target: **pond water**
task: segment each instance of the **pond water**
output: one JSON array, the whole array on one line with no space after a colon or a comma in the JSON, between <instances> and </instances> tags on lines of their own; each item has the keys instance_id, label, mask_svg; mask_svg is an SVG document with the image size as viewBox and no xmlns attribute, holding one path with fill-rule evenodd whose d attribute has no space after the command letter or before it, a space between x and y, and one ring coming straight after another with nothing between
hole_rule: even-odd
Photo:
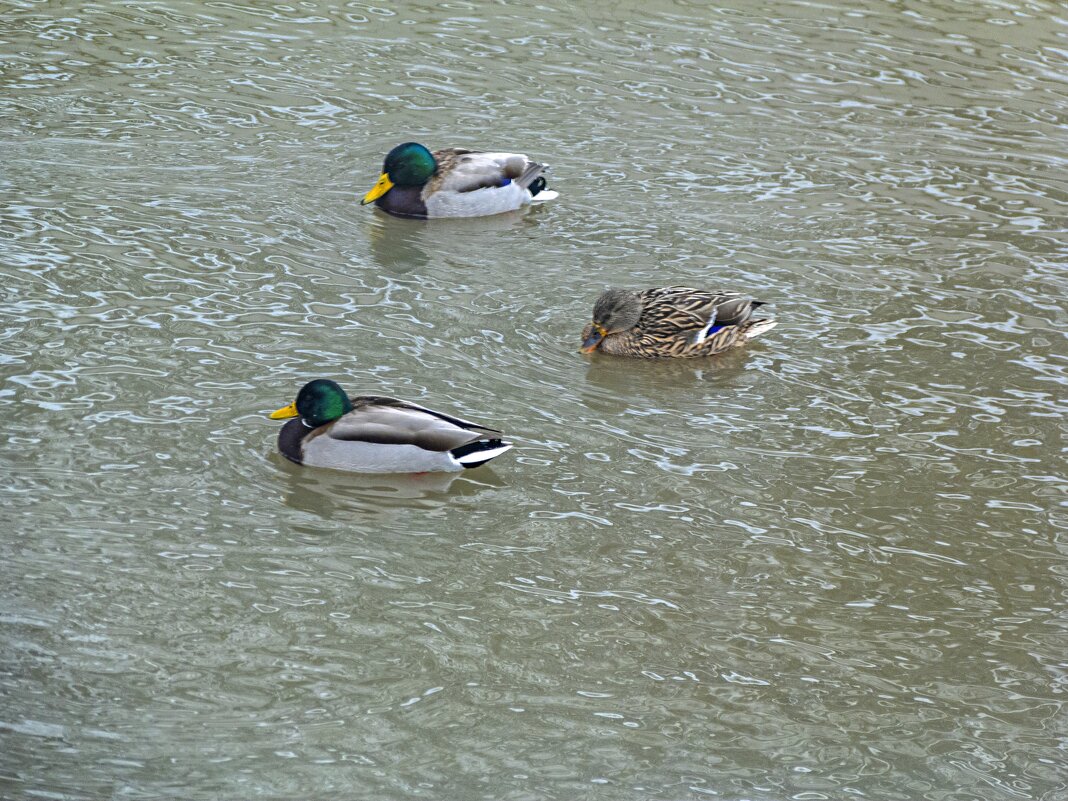
<instances>
[{"instance_id":1,"label":"pond water","mask_svg":"<svg viewBox=\"0 0 1068 801\"><path fill-rule=\"evenodd\" d=\"M0 400L5 414L0 509L0 795L7 799L336 798L544 801L651 799L952 801L1068 798L1067 518L1064 455L1067 367L1065 7L1053 2L685 2L415 2L381 8L350 1L113 0L12 3L0 8L0 271ZM312 377L336 377L354 394L391 394L501 427L517 447L488 466L457 476L373 477L294 467L273 452L279 424L265 417ZM595 297L606 287L668 284L739 290L764 300L780 326L746 348L702 362L629 362L576 352ZM509 148L550 163L557 202L496 218L416 222L358 206L392 145L412 139L434 146Z\"/></svg>"}]
</instances>

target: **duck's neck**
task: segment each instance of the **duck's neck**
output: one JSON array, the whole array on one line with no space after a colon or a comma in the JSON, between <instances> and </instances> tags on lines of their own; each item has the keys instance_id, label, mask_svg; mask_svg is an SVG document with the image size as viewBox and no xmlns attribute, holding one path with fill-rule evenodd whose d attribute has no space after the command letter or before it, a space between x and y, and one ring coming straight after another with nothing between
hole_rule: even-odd
<instances>
[{"instance_id":1,"label":"duck's neck","mask_svg":"<svg viewBox=\"0 0 1068 801\"><path fill-rule=\"evenodd\" d=\"M302 444L303 440L313 430L306 426L300 418L295 418L288 421L279 432L278 443L278 449L289 460L299 464L303 462Z\"/></svg>"}]
</instances>

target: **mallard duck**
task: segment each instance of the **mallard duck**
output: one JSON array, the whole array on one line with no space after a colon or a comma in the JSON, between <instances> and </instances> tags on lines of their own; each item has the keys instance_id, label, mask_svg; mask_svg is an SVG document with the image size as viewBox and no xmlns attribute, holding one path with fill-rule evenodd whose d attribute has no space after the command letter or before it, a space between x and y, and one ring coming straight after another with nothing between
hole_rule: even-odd
<instances>
[{"instance_id":1,"label":"mallard duck","mask_svg":"<svg viewBox=\"0 0 1068 801\"><path fill-rule=\"evenodd\" d=\"M271 419L294 418L281 429L278 439L278 450L288 459L298 464L361 472L394 473L456 471L481 465L510 449L513 445L502 440L500 431L467 421L402 400L380 396L349 397L337 382L318 378L304 385L293 403L270 414Z\"/></svg>"},{"instance_id":2,"label":"mallard duck","mask_svg":"<svg viewBox=\"0 0 1068 801\"><path fill-rule=\"evenodd\" d=\"M388 213L406 217L425 218L486 216L514 210L530 203L536 195L539 202L557 197L557 193L547 190L545 178L540 176L549 167L532 161L524 154L473 151L459 148L444 149L433 152L421 144L410 142L394 147L385 157L382 174L376 184L362 199L361 205L373 203Z\"/></svg>"},{"instance_id":3,"label":"mallard duck","mask_svg":"<svg viewBox=\"0 0 1068 801\"><path fill-rule=\"evenodd\" d=\"M592 322L583 330L581 351L587 353L597 350L614 355L652 358L665 357L701 357L715 355L745 342L773 328L778 322L772 319L751 319L752 310L764 303L731 292L717 293L683 286L674 286L641 290L609 289L598 298L593 309Z\"/></svg>"}]
</instances>

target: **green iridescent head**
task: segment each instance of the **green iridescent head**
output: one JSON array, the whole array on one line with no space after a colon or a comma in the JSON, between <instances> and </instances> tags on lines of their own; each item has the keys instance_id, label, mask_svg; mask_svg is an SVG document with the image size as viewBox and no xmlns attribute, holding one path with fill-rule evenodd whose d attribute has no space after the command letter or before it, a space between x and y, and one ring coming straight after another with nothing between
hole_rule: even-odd
<instances>
[{"instance_id":1,"label":"green iridescent head","mask_svg":"<svg viewBox=\"0 0 1068 801\"><path fill-rule=\"evenodd\" d=\"M437 170L437 164L431 152L423 145L413 142L409 142L394 147L387 155L384 161L382 174L374 186L361 200L361 205L366 205L379 199L394 187L419 187L427 183Z\"/></svg>"},{"instance_id":2,"label":"green iridescent head","mask_svg":"<svg viewBox=\"0 0 1068 801\"><path fill-rule=\"evenodd\" d=\"M316 427L330 423L353 410L352 404L344 390L336 382L326 379L318 379L305 384L300 391L295 402L274 412L269 416L273 419L283 419L298 416L309 426Z\"/></svg>"},{"instance_id":3,"label":"green iridescent head","mask_svg":"<svg viewBox=\"0 0 1068 801\"><path fill-rule=\"evenodd\" d=\"M428 181L434 174L438 166L430 150L419 143L409 142L394 147L385 158L383 166L383 173L387 174L394 185L403 187L414 186L420 186Z\"/></svg>"}]
</instances>

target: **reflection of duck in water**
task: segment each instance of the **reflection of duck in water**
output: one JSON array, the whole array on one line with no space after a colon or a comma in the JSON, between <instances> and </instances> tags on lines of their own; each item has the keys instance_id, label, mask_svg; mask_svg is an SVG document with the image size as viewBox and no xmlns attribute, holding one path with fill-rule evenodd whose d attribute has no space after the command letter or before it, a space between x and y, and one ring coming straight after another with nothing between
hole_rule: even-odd
<instances>
[{"instance_id":1,"label":"reflection of duck in water","mask_svg":"<svg viewBox=\"0 0 1068 801\"><path fill-rule=\"evenodd\" d=\"M298 464L369 473L451 472L479 466L509 450L513 445L502 440L500 431L431 410L413 403L383 396L365 396L350 398L336 382L318 378L302 387L295 402L270 414L271 419L294 418L281 429L278 440L279 451L287 458Z\"/></svg>"},{"instance_id":2,"label":"reflection of duck in water","mask_svg":"<svg viewBox=\"0 0 1068 801\"><path fill-rule=\"evenodd\" d=\"M419 220L383 215L374 215L368 224L367 234L372 258L379 268L394 274L409 273L430 263L432 253L436 262L449 262L449 253L455 259L466 253L470 246L470 238L503 232L523 224L524 217L523 210L486 217L433 220Z\"/></svg>"},{"instance_id":3,"label":"reflection of duck in water","mask_svg":"<svg viewBox=\"0 0 1068 801\"><path fill-rule=\"evenodd\" d=\"M419 240L424 224L409 220L394 219L383 215L376 215L369 225L368 236L372 257L381 270L393 273L405 273L426 265L431 259Z\"/></svg>"},{"instance_id":4,"label":"reflection of duck in water","mask_svg":"<svg viewBox=\"0 0 1068 801\"><path fill-rule=\"evenodd\" d=\"M336 512L355 512L365 521L375 516L385 525L393 516L393 510L417 508L429 509L447 505L454 498L476 496L485 491L498 489L504 485L491 469L477 471L391 474L383 473L344 473L328 470L306 471L276 453L271 455L287 478L284 501L287 506L319 515L330 515Z\"/></svg>"},{"instance_id":5,"label":"reflection of duck in water","mask_svg":"<svg viewBox=\"0 0 1068 801\"><path fill-rule=\"evenodd\" d=\"M585 377L588 383L607 391L606 396L625 399L634 394L642 395L653 401L662 398L666 387L684 387L704 382L729 385L736 378L745 374L745 366L752 353L744 348L734 348L712 359L646 359L632 369L620 370L617 360L603 359L593 359L588 362Z\"/></svg>"},{"instance_id":6,"label":"reflection of duck in water","mask_svg":"<svg viewBox=\"0 0 1068 801\"><path fill-rule=\"evenodd\" d=\"M542 174L548 168L522 154L472 151L460 148L443 149L433 152L421 144L410 142L394 147L385 158L382 174L376 184L362 199L361 205L372 203L387 212L398 216L423 218L487 216L514 210L535 201L542 202L556 197L557 193L546 189L546 181Z\"/></svg>"},{"instance_id":7,"label":"reflection of duck in water","mask_svg":"<svg viewBox=\"0 0 1068 801\"><path fill-rule=\"evenodd\" d=\"M752 319L753 309L764 304L733 292L715 293L687 287L674 286L636 291L620 289L608 289L596 300L591 321L583 331L581 350L586 353L598 350L611 355L651 358L687 358L712 356L743 344L777 325L774 319Z\"/></svg>"},{"instance_id":8,"label":"reflection of duck in water","mask_svg":"<svg viewBox=\"0 0 1068 801\"><path fill-rule=\"evenodd\" d=\"M748 384L746 364L752 358L752 351L746 348L734 348L712 359L645 359L622 370L619 361L614 359L592 359L587 362L582 382L577 382L573 387L584 405L606 419L636 408L652 409L679 408L679 403L689 404L691 400L717 397L730 398L732 393Z\"/></svg>"}]
</instances>

